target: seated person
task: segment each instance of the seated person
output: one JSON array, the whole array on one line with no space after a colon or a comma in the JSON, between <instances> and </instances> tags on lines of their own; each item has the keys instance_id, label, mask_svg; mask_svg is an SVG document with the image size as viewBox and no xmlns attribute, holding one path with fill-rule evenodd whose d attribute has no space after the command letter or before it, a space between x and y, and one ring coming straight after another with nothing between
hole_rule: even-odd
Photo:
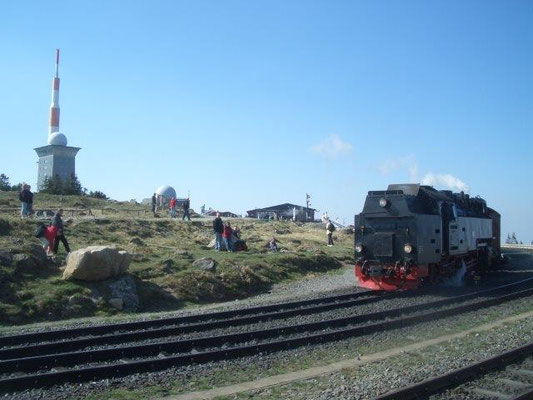
<instances>
[{"instance_id":1,"label":"seated person","mask_svg":"<svg viewBox=\"0 0 533 400\"><path fill-rule=\"evenodd\" d=\"M270 251L276 252L279 251L278 243L275 237L272 237L269 243L269 247Z\"/></svg>"}]
</instances>

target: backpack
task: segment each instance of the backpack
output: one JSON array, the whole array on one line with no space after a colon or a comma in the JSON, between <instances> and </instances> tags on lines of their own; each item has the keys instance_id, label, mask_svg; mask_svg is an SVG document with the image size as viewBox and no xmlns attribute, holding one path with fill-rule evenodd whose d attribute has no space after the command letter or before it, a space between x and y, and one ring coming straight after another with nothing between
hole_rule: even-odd
<instances>
[{"instance_id":1,"label":"backpack","mask_svg":"<svg viewBox=\"0 0 533 400\"><path fill-rule=\"evenodd\" d=\"M248 250L247 246L245 241L241 240L237 240L234 245L235 252L236 251L244 251Z\"/></svg>"},{"instance_id":2,"label":"backpack","mask_svg":"<svg viewBox=\"0 0 533 400\"><path fill-rule=\"evenodd\" d=\"M34 233L34 235L36 238L40 238L45 236L46 227L42 222L36 229Z\"/></svg>"},{"instance_id":3,"label":"backpack","mask_svg":"<svg viewBox=\"0 0 533 400\"><path fill-rule=\"evenodd\" d=\"M336 229L334 224L330 222L329 222L326 228L331 232L334 232Z\"/></svg>"}]
</instances>

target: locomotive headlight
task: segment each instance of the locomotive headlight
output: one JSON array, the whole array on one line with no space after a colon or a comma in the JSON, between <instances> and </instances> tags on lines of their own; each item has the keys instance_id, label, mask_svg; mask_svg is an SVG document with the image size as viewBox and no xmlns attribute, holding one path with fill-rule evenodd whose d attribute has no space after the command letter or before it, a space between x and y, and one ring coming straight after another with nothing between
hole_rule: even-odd
<instances>
[{"instance_id":1,"label":"locomotive headlight","mask_svg":"<svg viewBox=\"0 0 533 400\"><path fill-rule=\"evenodd\" d=\"M379 205L384 208L385 207L389 204L388 203L387 199L383 198L382 197L379 201Z\"/></svg>"},{"instance_id":2,"label":"locomotive headlight","mask_svg":"<svg viewBox=\"0 0 533 400\"><path fill-rule=\"evenodd\" d=\"M355 251L358 253L362 253L363 249L363 246L361 244L357 244L355 247Z\"/></svg>"},{"instance_id":3,"label":"locomotive headlight","mask_svg":"<svg viewBox=\"0 0 533 400\"><path fill-rule=\"evenodd\" d=\"M412 252L413 248L410 244L406 244L405 246L404 244L404 252L408 254L410 254Z\"/></svg>"}]
</instances>

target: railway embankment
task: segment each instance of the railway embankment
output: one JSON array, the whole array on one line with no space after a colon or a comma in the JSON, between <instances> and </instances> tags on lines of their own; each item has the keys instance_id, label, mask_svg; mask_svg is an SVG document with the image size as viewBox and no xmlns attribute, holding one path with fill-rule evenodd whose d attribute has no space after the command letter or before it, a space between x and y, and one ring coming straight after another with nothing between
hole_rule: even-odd
<instances>
[{"instance_id":1,"label":"railway embankment","mask_svg":"<svg viewBox=\"0 0 533 400\"><path fill-rule=\"evenodd\" d=\"M94 344L71 354L68 343L56 356L46 342L42 344L49 356L25 359L14 353L1 366L17 365L2 371L2 385L15 387L26 379L27 385L10 393L7 398L91 398L95 399L140 398L174 396L178 399L193 398L212 398L220 394L231 394L232 398L307 398L316 399L339 398L371 398L390 390L472 362L531 341L533 307L530 282L524 282L516 286L483 290L476 295L460 295L456 292L396 296L398 307L406 309L404 313L381 314L384 301L391 301L390 297L372 297L362 293L333 302L353 301L352 307L339 307L329 315L331 322L324 324L323 315L319 317L316 326L308 321L301 321L301 330L295 321L284 328L277 318L270 316L250 339L255 321L229 328L231 321L226 321L227 328L198 326L198 333L180 335L163 340L100 345ZM317 313L301 312L309 315L320 314L320 308L333 301L326 298L304 307L317 307ZM207 325L218 321L217 317L205 315ZM359 316L352 316L354 308L362 308ZM290 311L296 305L285 305L282 312ZM32 352L35 357L41 351L36 347ZM145 352L152 347L156 350L150 355ZM116 354L105 361L109 351ZM64 377L74 381L60 383ZM78 356L87 358L81 365ZM440 297L440 302L435 304L435 297ZM409 311L409 305L419 306ZM219 357L209 361L217 352ZM101 378L90 378L95 373ZM95 335L97 341L104 335ZM140 344L138 350L130 347ZM225 338L221 335L233 331ZM235 359L234 348L239 353ZM211 335L204 334L211 328ZM275 350L266 346L276 345Z\"/></svg>"},{"instance_id":2,"label":"railway embankment","mask_svg":"<svg viewBox=\"0 0 533 400\"><path fill-rule=\"evenodd\" d=\"M237 398L261 397L272 398L371 398L387 391L435 374L432 362L443 371L457 368L457 362L465 363L531 339L530 322L533 311L530 254L514 253L504 271L487 277L476 285L457 288L435 287L428 291L408 292L380 295L356 292L280 304L212 311L164 320L160 319L97 327L3 338L0 367L0 379L8 398L143 398L161 396L176 396L180 398L208 398L225 393ZM472 337L473 346L454 345L465 354L454 358L444 357L438 352L422 359L422 364L415 362L421 351ZM486 349L487 339L475 339L486 333L504 337L503 344ZM398 362L405 375L389 376L388 371ZM360 372L368 370L375 374L367 376L367 387L361 387ZM328 387L324 382L335 382L339 373L344 384Z\"/></svg>"}]
</instances>

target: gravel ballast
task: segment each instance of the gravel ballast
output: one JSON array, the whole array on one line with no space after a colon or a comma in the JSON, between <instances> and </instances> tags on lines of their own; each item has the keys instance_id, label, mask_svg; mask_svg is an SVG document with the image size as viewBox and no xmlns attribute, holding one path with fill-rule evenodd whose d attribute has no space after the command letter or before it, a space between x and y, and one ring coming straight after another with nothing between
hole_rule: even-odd
<instances>
[{"instance_id":1,"label":"gravel ballast","mask_svg":"<svg viewBox=\"0 0 533 400\"><path fill-rule=\"evenodd\" d=\"M281 398L320 400L333 399L368 399L392 390L436 376L525 344L533 340L531 333L533 326L533 319L519 321L504 328L488 332L479 333L436 346L432 346L416 352L406 352L402 356L345 370L318 378L266 390L241 394L231 397L236 399L253 398L276 399ZM479 399L483 397L472 395L467 389L475 385L462 386L460 390L450 391L446 399ZM486 387L494 389L501 386L487 381ZM434 396L434 399L439 399L443 396Z\"/></svg>"},{"instance_id":2,"label":"gravel ballast","mask_svg":"<svg viewBox=\"0 0 533 400\"><path fill-rule=\"evenodd\" d=\"M68 384L44 390L34 390L13 394L7 398L19 399L40 398L54 399L83 398L90 395L95 399L115 398L112 391L119 388L121 393L129 390L140 391L139 397L153 397L153 392L163 394L193 390L256 379L262 377L309 367L315 365L322 365L348 358L355 358L361 354L367 354L389 348L396 347L464 329L511 315L509 311L512 305L513 314L533 310L533 302L529 298L515 301L510 304L491 307L484 310L422 324L407 328L349 339L333 343L311 346L270 354L262 354L237 360L224 361L169 369L161 372L138 374L127 377L76 385ZM456 368L467 362L478 360L531 340L531 330L533 322L528 320L518 323L502 335L502 343L497 345L489 341L474 340L476 347L464 347L459 344L453 345L458 354L464 354L460 359L457 354L439 351L411 368L411 358L401 358L395 378L390 386L383 386L383 370L394 371L394 359L378 363L378 367L364 366L365 370L374 371L365 388L358 372L356 384L353 389L347 390L348 396L338 398L366 398L353 396L360 391L367 393L373 381L375 394L380 390L391 389L400 383L405 384L431 376L440 371ZM339 390L334 377L328 377L324 382L333 382L330 386L322 388L317 394L312 389L317 383L310 384L309 392L300 398L332 398L322 397L322 389L331 395L331 390ZM426 368L425 363L437 362L435 368ZM290 392L285 398L297 398L295 393ZM496 341L500 334L495 334L492 339ZM273 398L279 398L276 394Z\"/></svg>"}]
</instances>

